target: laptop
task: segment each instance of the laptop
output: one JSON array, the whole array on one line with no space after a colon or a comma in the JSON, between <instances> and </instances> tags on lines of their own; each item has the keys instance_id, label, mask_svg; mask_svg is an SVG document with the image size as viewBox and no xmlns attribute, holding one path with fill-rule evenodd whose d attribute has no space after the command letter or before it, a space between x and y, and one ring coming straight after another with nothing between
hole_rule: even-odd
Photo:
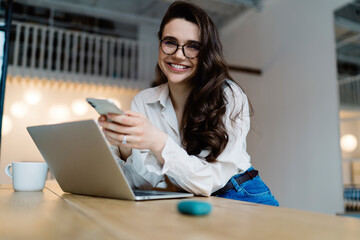
<instances>
[{"instance_id":1,"label":"laptop","mask_svg":"<svg viewBox=\"0 0 360 240\"><path fill-rule=\"evenodd\" d=\"M76 194L113 198L128 200L146 200L176 198L192 197L194 194L179 192L168 192L149 190L135 190L131 188L121 168L116 162L109 145L99 126L95 120L86 120L50 125L45 125L26 127L33 140L48 165L51 172L64 192Z\"/></svg>"}]
</instances>

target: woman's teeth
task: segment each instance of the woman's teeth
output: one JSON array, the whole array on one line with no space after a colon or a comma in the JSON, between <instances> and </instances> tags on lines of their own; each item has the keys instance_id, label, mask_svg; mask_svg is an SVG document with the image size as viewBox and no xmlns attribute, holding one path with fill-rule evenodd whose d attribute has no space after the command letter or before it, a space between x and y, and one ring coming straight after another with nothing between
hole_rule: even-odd
<instances>
[{"instance_id":1,"label":"woman's teeth","mask_svg":"<svg viewBox=\"0 0 360 240\"><path fill-rule=\"evenodd\" d=\"M179 69L184 69L188 67L185 66L173 64L170 64L171 67Z\"/></svg>"}]
</instances>

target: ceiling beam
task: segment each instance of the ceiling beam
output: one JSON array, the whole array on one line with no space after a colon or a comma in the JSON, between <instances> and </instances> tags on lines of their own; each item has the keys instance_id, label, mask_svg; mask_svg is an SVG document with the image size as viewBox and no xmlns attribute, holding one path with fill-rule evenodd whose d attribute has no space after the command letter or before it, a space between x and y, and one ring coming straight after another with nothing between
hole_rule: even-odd
<instances>
[{"instance_id":1,"label":"ceiling beam","mask_svg":"<svg viewBox=\"0 0 360 240\"><path fill-rule=\"evenodd\" d=\"M337 54L337 60L340 61L338 60L345 62L351 63L353 64L360 65L360 58L358 57L351 56L347 56L342 54Z\"/></svg>"},{"instance_id":2,"label":"ceiling beam","mask_svg":"<svg viewBox=\"0 0 360 240\"><path fill-rule=\"evenodd\" d=\"M111 20L117 20L120 22L124 22L134 24L144 24L159 25L161 20L152 18L144 17L138 15L121 12L103 8L87 6L80 4L69 2L64 2L56 0L16 0L18 2L34 6L42 7L46 7L46 8L79 14L98 17Z\"/></svg>"},{"instance_id":3,"label":"ceiling beam","mask_svg":"<svg viewBox=\"0 0 360 240\"><path fill-rule=\"evenodd\" d=\"M360 33L360 24L357 22L352 21L348 19L339 16L335 16L335 24L339 26L347 29L352 31Z\"/></svg>"},{"instance_id":4,"label":"ceiling beam","mask_svg":"<svg viewBox=\"0 0 360 240\"><path fill-rule=\"evenodd\" d=\"M348 38L346 38L336 43L336 48L338 49L343 47L347 45L355 42L359 40L360 38L360 33L358 34L357 34Z\"/></svg>"}]
</instances>

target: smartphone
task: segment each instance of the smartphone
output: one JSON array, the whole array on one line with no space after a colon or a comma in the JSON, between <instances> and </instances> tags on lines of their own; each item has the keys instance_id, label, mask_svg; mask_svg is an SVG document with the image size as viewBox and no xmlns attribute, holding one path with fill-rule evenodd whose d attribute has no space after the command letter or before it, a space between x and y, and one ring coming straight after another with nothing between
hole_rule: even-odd
<instances>
[{"instance_id":1,"label":"smartphone","mask_svg":"<svg viewBox=\"0 0 360 240\"><path fill-rule=\"evenodd\" d=\"M105 115L109 113L120 114L124 114L124 113L121 109L117 107L113 101L109 99L102 99L90 98L86 98L86 101L101 115Z\"/></svg>"}]
</instances>

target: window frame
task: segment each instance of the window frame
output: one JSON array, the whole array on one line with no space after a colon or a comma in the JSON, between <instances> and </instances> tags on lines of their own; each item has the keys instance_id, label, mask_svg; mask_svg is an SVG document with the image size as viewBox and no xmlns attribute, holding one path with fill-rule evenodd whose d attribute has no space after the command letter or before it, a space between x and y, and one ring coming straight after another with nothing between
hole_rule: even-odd
<instances>
[{"instance_id":1,"label":"window frame","mask_svg":"<svg viewBox=\"0 0 360 240\"><path fill-rule=\"evenodd\" d=\"M3 49L3 58L2 67L1 65L2 70L0 78L0 147L1 145L2 122L3 116L4 101L5 93L6 79L7 75L8 61L9 56L10 40L11 26L12 16L13 4L13 0L6 0L5 5L5 18L4 25L0 25L0 31L4 32L5 34L4 44Z\"/></svg>"}]
</instances>

